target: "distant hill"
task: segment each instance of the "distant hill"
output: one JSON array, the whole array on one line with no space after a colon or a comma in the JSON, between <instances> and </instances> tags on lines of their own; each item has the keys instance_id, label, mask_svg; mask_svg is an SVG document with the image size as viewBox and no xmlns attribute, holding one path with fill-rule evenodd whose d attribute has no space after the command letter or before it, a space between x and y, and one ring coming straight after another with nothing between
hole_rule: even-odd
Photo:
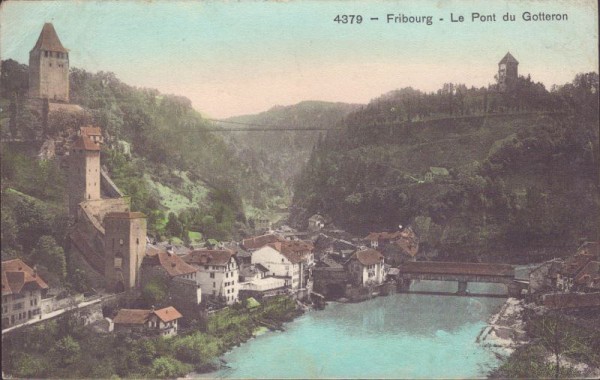
<instances>
[{"instance_id":1,"label":"distant hill","mask_svg":"<svg viewBox=\"0 0 600 380\"><path fill-rule=\"evenodd\" d=\"M399 225L413 225L421 237L423 250L433 255L463 260L494 260L508 255L515 260L527 261L521 252L539 252L560 255L583 238L598 239L597 224L600 206L598 186L598 74L579 74L575 80L550 92L524 78L520 78L519 93L498 93L494 88L468 89L464 86L445 85L438 93L427 94L411 89L396 91L376 99L363 108L349 114L340 124L345 129L335 138L326 138L311 155L308 163L296 181L291 221L300 227L314 212L330 216L335 224L357 234L394 229Z\"/></svg>"},{"instance_id":2,"label":"distant hill","mask_svg":"<svg viewBox=\"0 0 600 380\"><path fill-rule=\"evenodd\" d=\"M222 123L221 127L252 128L271 128L277 132L266 131L232 132L226 133L226 140L238 153L240 157L267 178L283 186L284 191L289 192L292 180L296 177L308 159L314 147L325 135L327 131L282 131L281 128L316 128L329 129L337 127L339 122L349 113L359 108L361 105L315 101L304 101L295 105L289 106L276 106L260 114L237 116L225 120L232 122L252 125Z\"/></svg>"}]
</instances>

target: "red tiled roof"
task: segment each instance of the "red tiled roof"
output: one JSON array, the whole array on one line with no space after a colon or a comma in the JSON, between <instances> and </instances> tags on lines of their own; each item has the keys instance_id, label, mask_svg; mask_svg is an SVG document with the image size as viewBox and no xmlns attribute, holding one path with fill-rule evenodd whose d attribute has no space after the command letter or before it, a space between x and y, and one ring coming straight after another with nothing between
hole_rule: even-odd
<instances>
[{"instance_id":1,"label":"red tiled roof","mask_svg":"<svg viewBox=\"0 0 600 380\"><path fill-rule=\"evenodd\" d=\"M543 300L544 306L545 306L551 309L576 308L593 307L600 307L600 293L554 293L544 295Z\"/></svg>"},{"instance_id":2,"label":"red tiled roof","mask_svg":"<svg viewBox=\"0 0 600 380\"><path fill-rule=\"evenodd\" d=\"M562 274L569 277L575 277L579 271L583 269L587 264L589 262L593 260L594 256L587 254L577 254L567 258L561 267L559 271Z\"/></svg>"},{"instance_id":3,"label":"red tiled roof","mask_svg":"<svg viewBox=\"0 0 600 380\"><path fill-rule=\"evenodd\" d=\"M314 246L309 242L301 241L297 240L293 241L286 240L282 241L276 242L268 244L268 246L278 251L289 260L292 264L296 264L306 260L309 253L313 250Z\"/></svg>"},{"instance_id":4,"label":"red tiled roof","mask_svg":"<svg viewBox=\"0 0 600 380\"><path fill-rule=\"evenodd\" d=\"M92 141L87 135L79 135L81 136L77 136L71 148L74 149L81 149L91 151L98 151L100 150L100 146Z\"/></svg>"},{"instance_id":5,"label":"red tiled roof","mask_svg":"<svg viewBox=\"0 0 600 380\"><path fill-rule=\"evenodd\" d=\"M145 324L152 312L152 310L136 309L120 309L115 317L113 321L116 324Z\"/></svg>"},{"instance_id":6,"label":"red tiled roof","mask_svg":"<svg viewBox=\"0 0 600 380\"><path fill-rule=\"evenodd\" d=\"M44 50L59 52L67 53L68 51L63 46L52 24L53 23L45 23L43 27L39 37L33 49Z\"/></svg>"},{"instance_id":7,"label":"red tiled roof","mask_svg":"<svg viewBox=\"0 0 600 380\"><path fill-rule=\"evenodd\" d=\"M503 264L471 263L443 262L406 262L399 266L400 273L420 273L443 274L470 275L507 276L514 276L514 269L511 265Z\"/></svg>"},{"instance_id":8,"label":"red tiled roof","mask_svg":"<svg viewBox=\"0 0 600 380\"><path fill-rule=\"evenodd\" d=\"M113 321L116 324L145 324L153 313L155 315L162 321L166 323L183 317L178 310L171 306L159 310L135 309L120 309L115 317Z\"/></svg>"},{"instance_id":9,"label":"red tiled roof","mask_svg":"<svg viewBox=\"0 0 600 380\"><path fill-rule=\"evenodd\" d=\"M357 259L362 265L368 266L366 265L372 265L382 263L384 256L379 252L373 249L366 249L364 250L356 251L349 260Z\"/></svg>"},{"instance_id":10,"label":"red tiled roof","mask_svg":"<svg viewBox=\"0 0 600 380\"><path fill-rule=\"evenodd\" d=\"M411 228L407 228L400 232L400 238L392 243L400 248L403 253L412 257L414 257L417 255L419 247L419 239Z\"/></svg>"},{"instance_id":11,"label":"red tiled roof","mask_svg":"<svg viewBox=\"0 0 600 380\"><path fill-rule=\"evenodd\" d=\"M591 285L595 283L600 283L600 262L596 261L591 261L579 272L574 281L577 284L586 285Z\"/></svg>"},{"instance_id":12,"label":"red tiled roof","mask_svg":"<svg viewBox=\"0 0 600 380\"><path fill-rule=\"evenodd\" d=\"M2 268L1 273L2 295L18 294L22 290L27 289L31 290L36 289L46 289L49 287L42 278L34 272L34 270L19 259L15 259L2 262L1 266Z\"/></svg>"},{"instance_id":13,"label":"red tiled roof","mask_svg":"<svg viewBox=\"0 0 600 380\"><path fill-rule=\"evenodd\" d=\"M182 318L182 316L178 310L171 306L155 311L154 310L154 314L165 323L181 318Z\"/></svg>"},{"instance_id":14,"label":"red tiled roof","mask_svg":"<svg viewBox=\"0 0 600 380\"><path fill-rule=\"evenodd\" d=\"M146 218L146 215L140 212L110 212L105 215L105 218L124 219L131 219Z\"/></svg>"},{"instance_id":15,"label":"red tiled roof","mask_svg":"<svg viewBox=\"0 0 600 380\"><path fill-rule=\"evenodd\" d=\"M277 242L284 241L284 239L276 235L272 234L268 234L255 237L244 239L241 244L244 249L249 250L255 250L261 248L266 245Z\"/></svg>"},{"instance_id":16,"label":"red tiled roof","mask_svg":"<svg viewBox=\"0 0 600 380\"><path fill-rule=\"evenodd\" d=\"M174 277L188 274L196 272L198 270L187 263L181 258L175 254L160 250L150 246L146 250L146 255L143 262L143 265L156 266L160 265L167 273L170 277Z\"/></svg>"},{"instance_id":17,"label":"red tiled roof","mask_svg":"<svg viewBox=\"0 0 600 380\"><path fill-rule=\"evenodd\" d=\"M224 249L220 250L212 250L204 249L202 250L195 250L186 255L182 258L185 262L189 264L202 265L207 265L226 266L230 260L235 254L233 251Z\"/></svg>"},{"instance_id":18,"label":"red tiled roof","mask_svg":"<svg viewBox=\"0 0 600 380\"><path fill-rule=\"evenodd\" d=\"M91 126L86 126L80 127L80 132L82 135L93 136L101 136L101 128L96 126L93 126L89 125Z\"/></svg>"}]
</instances>

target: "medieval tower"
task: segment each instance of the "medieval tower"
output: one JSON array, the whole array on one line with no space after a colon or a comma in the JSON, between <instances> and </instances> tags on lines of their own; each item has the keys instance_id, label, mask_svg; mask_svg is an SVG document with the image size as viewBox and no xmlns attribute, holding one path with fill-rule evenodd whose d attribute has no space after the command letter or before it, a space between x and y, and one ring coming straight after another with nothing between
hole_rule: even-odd
<instances>
[{"instance_id":1,"label":"medieval tower","mask_svg":"<svg viewBox=\"0 0 600 380\"><path fill-rule=\"evenodd\" d=\"M100 144L93 142L87 135L83 134L76 138L70 149L68 171L69 211L72 216L76 216L80 202L101 199L100 166Z\"/></svg>"},{"instance_id":2,"label":"medieval tower","mask_svg":"<svg viewBox=\"0 0 600 380\"><path fill-rule=\"evenodd\" d=\"M69 63L68 50L64 48L60 41L52 24L50 23L45 23L38 39L29 56L29 98L36 98L47 99L51 101L69 102Z\"/></svg>"},{"instance_id":3,"label":"medieval tower","mask_svg":"<svg viewBox=\"0 0 600 380\"><path fill-rule=\"evenodd\" d=\"M146 249L146 218L144 214L139 212L110 212L104 218L105 238L104 243L106 288L111 291L120 292L140 286L140 277L139 272Z\"/></svg>"},{"instance_id":4,"label":"medieval tower","mask_svg":"<svg viewBox=\"0 0 600 380\"><path fill-rule=\"evenodd\" d=\"M499 63L498 74L498 83L500 91L505 91L513 89L517 82L518 78L518 68L519 62L508 52Z\"/></svg>"}]
</instances>

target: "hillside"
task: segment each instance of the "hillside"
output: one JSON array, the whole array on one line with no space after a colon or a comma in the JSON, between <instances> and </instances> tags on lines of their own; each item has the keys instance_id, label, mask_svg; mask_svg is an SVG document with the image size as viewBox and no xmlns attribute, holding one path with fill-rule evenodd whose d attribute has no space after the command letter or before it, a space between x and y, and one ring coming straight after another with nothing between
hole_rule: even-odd
<instances>
[{"instance_id":1,"label":"hillside","mask_svg":"<svg viewBox=\"0 0 600 380\"><path fill-rule=\"evenodd\" d=\"M525 98L496 93L491 89L470 89L461 94L456 88L427 95L411 89L391 93L373 101L363 109L349 114L342 123L345 128L341 136L327 138L312 155L295 185L293 222L301 226L308 216L318 212L332 217L335 224L361 235L376 230L391 230L400 225L412 224L421 236L423 252L453 259L495 260L505 256L514 261L529 261L522 253L562 254L563 247L575 245L581 238L598 239L598 232L595 225L599 214L598 177L597 74L578 75L574 82L550 91L531 84ZM432 166L439 175L426 178Z\"/></svg>"},{"instance_id":2,"label":"hillside","mask_svg":"<svg viewBox=\"0 0 600 380\"><path fill-rule=\"evenodd\" d=\"M92 123L101 127L106 141L102 160L116 184L128 195L132 197L133 208L145 212L149 217L149 229L151 233L160 236L186 239L188 229L216 239L227 239L244 231L246 222L245 209L255 205L259 207L277 193L277 188L258 171L227 146L221 136L209 132L215 126L193 109L188 98L165 94L153 89L138 88L122 83L113 73L91 73L72 67L70 74L70 102L81 106L87 110L86 115L75 115L60 111L50 114L47 131L42 131L40 118L27 107L28 67L12 60L2 61L2 82L0 87L1 113L0 122L2 139L39 140L46 138L62 139L81 125ZM131 155L124 151L123 146L130 147ZM3 172L3 180L11 181ZM173 221L168 225L169 217Z\"/></svg>"},{"instance_id":3,"label":"hillside","mask_svg":"<svg viewBox=\"0 0 600 380\"><path fill-rule=\"evenodd\" d=\"M276 106L260 114L237 116L225 120L229 123L220 123L223 128L256 129L270 129L274 131L249 131L229 132L224 135L228 143L238 154L242 159L264 175L268 179L277 184L285 197L289 197L291 189L291 180L296 177L307 161L313 148L326 132L311 130L304 131L298 130L282 131L281 128L314 129L327 129L334 128L348 114L357 109L360 105L315 101L306 101L290 106Z\"/></svg>"}]
</instances>

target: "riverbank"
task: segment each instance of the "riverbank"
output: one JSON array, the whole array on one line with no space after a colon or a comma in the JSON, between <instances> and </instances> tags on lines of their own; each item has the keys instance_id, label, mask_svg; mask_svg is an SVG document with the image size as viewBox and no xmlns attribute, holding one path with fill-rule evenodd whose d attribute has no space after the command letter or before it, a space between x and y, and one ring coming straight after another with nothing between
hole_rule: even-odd
<instances>
[{"instance_id":1,"label":"riverbank","mask_svg":"<svg viewBox=\"0 0 600 380\"><path fill-rule=\"evenodd\" d=\"M496 355L502 364L488 374L492 378L517 378L521 377L544 378L554 377L567 378L600 378L600 331L596 328L590 328L577 323L576 319L563 314L552 314L533 304L528 304L521 300L510 298L501 306L499 311L491 317L476 341Z\"/></svg>"},{"instance_id":2,"label":"riverbank","mask_svg":"<svg viewBox=\"0 0 600 380\"><path fill-rule=\"evenodd\" d=\"M528 342L527 335L524 329L525 325L523 321L523 311L524 313L523 301L515 298L508 298L505 303L501 306L500 310L488 319L488 324L481 332L476 341L478 343L494 352L498 358L503 359L510 355L519 347Z\"/></svg>"},{"instance_id":3,"label":"riverbank","mask_svg":"<svg viewBox=\"0 0 600 380\"><path fill-rule=\"evenodd\" d=\"M263 301L257 306L251 308L238 304L216 312L172 337L149 337L142 334L110 333L100 335L87 326L82 326L76 319L65 317L23 328L18 334L3 336L2 353L2 368L4 373L19 378L109 378L115 375L122 378L174 378L195 372L209 372L219 368L221 355L264 331L264 327L278 328L302 314L303 310L298 310L295 300L285 296L279 296Z\"/></svg>"}]
</instances>

